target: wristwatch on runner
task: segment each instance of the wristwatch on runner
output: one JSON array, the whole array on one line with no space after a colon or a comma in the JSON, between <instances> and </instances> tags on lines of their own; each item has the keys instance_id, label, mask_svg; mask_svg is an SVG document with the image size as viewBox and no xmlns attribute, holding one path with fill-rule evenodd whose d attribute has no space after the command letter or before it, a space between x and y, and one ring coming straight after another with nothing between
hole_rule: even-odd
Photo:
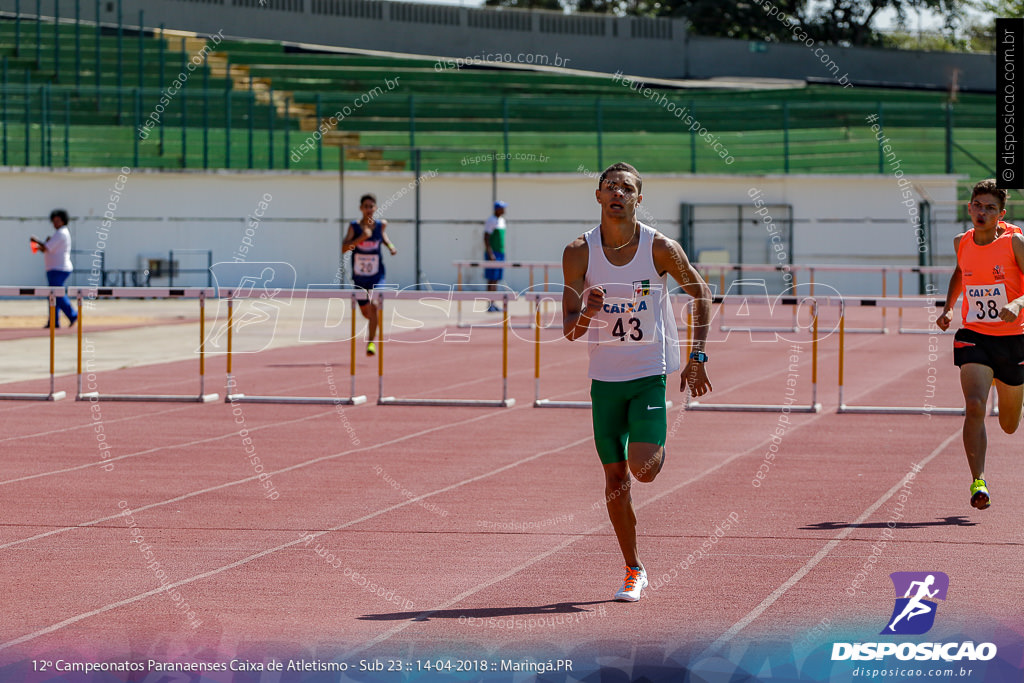
<instances>
[{"instance_id":1,"label":"wristwatch on runner","mask_svg":"<svg viewBox=\"0 0 1024 683\"><path fill-rule=\"evenodd\" d=\"M700 363L704 363L708 361L709 357L707 354L701 351L694 351L689 355L689 359Z\"/></svg>"}]
</instances>

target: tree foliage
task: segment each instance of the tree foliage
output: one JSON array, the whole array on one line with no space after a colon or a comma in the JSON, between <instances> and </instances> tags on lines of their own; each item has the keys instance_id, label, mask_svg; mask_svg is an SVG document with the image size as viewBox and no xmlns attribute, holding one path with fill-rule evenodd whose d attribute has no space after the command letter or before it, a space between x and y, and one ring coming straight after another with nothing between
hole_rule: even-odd
<instances>
[{"instance_id":1,"label":"tree foliage","mask_svg":"<svg viewBox=\"0 0 1024 683\"><path fill-rule=\"evenodd\" d=\"M485 6L505 7L523 9L527 9L564 10L560 0L485 0Z\"/></svg>"},{"instance_id":2,"label":"tree foliage","mask_svg":"<svg viewBox=\"0 0 1024 683\"><path fill-rule=\"evenodd\" d=\"M921 10L939 14L945 18L945 32L954 38L964 24L965 10L972 0L485 0L488 5L552 9L658 17L686 18L697 35L778 42L795 42L798 32L811 37L818 42L858 46L881 46L894 44L874 26L880 14L886 10L895 12L898 25L905 26L910 13ZM1010 7L1024 5L1024 0L973 0L977 2Z\"/></svg>"}]
</instances>

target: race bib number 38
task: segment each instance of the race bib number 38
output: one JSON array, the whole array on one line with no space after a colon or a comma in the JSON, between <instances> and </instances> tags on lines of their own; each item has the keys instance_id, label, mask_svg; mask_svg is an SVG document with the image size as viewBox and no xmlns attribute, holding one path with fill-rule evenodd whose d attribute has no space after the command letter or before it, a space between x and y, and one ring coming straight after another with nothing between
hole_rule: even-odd
<instances>
[{"instance_id":1,"label":"race bib number 38","mask_svg":"<svg viewBox=\"0 0 1024 683\"><path fill-rule=\"evenodd\" d=\"M999 321L999 312L1008 302L1005 284L967 285L966 294L969 310L967 317L967 322L984 323L994 323Z\"/></svg>"}]
</instances>

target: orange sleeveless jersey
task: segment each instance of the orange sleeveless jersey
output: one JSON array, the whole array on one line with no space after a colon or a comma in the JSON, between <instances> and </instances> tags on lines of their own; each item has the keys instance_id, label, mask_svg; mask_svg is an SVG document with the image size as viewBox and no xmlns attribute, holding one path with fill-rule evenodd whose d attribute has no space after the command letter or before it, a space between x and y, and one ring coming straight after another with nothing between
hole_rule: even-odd
<instances>
[{"instance_id":1,"label":"orange sleeveless jersey","mask_svg":"<svg viewBox=\"0 0 1024 683\"><path fill-rule=\"evenodd\" d=\"M1000 221L1003 231L991 244L980 246L974 242L974 229L967 231L958 243L957 260L962 273L963 293L962 314L963 326L980 333L995 336L1024 335L1024 315L1019 315L1014 322L1005 322L998 318L998 311L1007 303L1022 295L1022 274L1012 250L1012 239L1014 234L1024 234L1018 226Z\"/></svg>"}]
</instances>

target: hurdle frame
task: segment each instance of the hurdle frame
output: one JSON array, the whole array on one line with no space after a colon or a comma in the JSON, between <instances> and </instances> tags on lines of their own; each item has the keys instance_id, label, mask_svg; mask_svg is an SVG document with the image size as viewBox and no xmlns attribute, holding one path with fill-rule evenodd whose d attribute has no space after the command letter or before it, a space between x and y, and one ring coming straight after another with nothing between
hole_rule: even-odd
<instances>
[{"instance_id":1,"label":"hurdle frame","mask_svg":"<svg viewBox=\"0 0 1024 683\"><path fill-rule=\"evenodd\" d=\"M812 349L811 400L809 405L751 404L704 403L690 399L687 392L686 410L721 412L778 412L784 410L791 413L819 413L823 409L817 398L818 359L819 339L818 333L819 309L818 300L811 296L801 297L752 297L741 295L715 296L713 302L723 304L726 299L733 300L738 299L749 300L753 299L759 303L783 305L793 305L795 320L799 308L805 301L810 301L812 306L812 334L811 343ZM770 329L761 331L777 332L789 330ZM755 331L757 330L736 329L736 331ZM691 333L688 329L688 348Z\"/></svg>"},{"instance_id":2,"label":"hurdle frame","mask_svg":"<svg viewBox=\"0 0 1024 683\"><path fill-rule=\"evenodd\" d=\"M210 403L220 398L218 393L205 394L205 298L214 294L214 290L207 288L183 288L123 287L118 288L100 287L98 288L76 288L76 296L78 311L76 401L160 402ZM199 376L199 391L197 395L121 394L102 394L98 392L82 392L82 354L84 319L83 297L88 296L90 301L97 298L128 299L177 299L198 298L200 311Z\"/></svg>"},{"instance_id":3,"label":"hurdle frame","mask_svg":"<svg viewBox=\"0 0 1024 683\"><path fill-rule=\"evenodd\" d=\"M360 405L366 403L367 399L366 395L356 395L356 322L358 290L343 288L336 290L292 290L292 294L301 291L305 296L304 304L311 298L325 299L338 298L333 294L348 292L351 300L350 325L350 389L348 397L337 396L331 397L267 395L249 395L242 393L229 393L238 385L232 370L233 348L233 310L235 298L235 290L227 290L226 300L228 308L225 395L225 403L297 404L302 405ZM320 296L310 296L311 293L324 293Z\"/></svg>"},{"instance_id":4,"label":"hurdle frame","mask_svg":"<svg viewBox=\"0 0 1024 683\"><path fill-rule=\"evenodd\" d=\"M528 268L529 284L528 291L532 291L534 286L534 270L542 267L544 275L544 292L548 292L550 283L550 268L560 268L561 264L557 262L496 261L484 260L455 260L451 263L456 266L457 276L456 291L463 292L463 267L502 268ZM456 301L457 315L457 328L473 327L473 323L465 323L462 319L462 299ZM513 323L509 325L514 329L529 329L534 323ZM495 295L500 293L495 291Z\"/></svg>"},{"instance_id":5,"label":"hurdle frame","mask_svg":"<svg viewBox=\"0 0 1024 683\"><path fill-rule=\"evenodd\" d=\"M930 408L925 407L852 405L846 404L844 400L845 329L845 310L848 298L839 297L838 301L829 303L838 303L840 315L839 320L838 383L838 401L837 414L886 414L965 415L964 407L959 408L938 406ZM944 307L946 298L924 297L909 297L884 299L867 297L852 297L861 305L887 307L898 307L902 310L902 306L931 307ZM998 415L997 409L993 405L990 415Z\"/></svg>"},{"instance_id":6,"label":"hurdle frame","mask_svg":"<svg viewBox=\"0 0 1024 683\"><path fill-rule=\"evenodd\" d=\"M950 273L950 267L932 266L911 266L909 267L899 267L894 270L898 270L898 295L900 298L904 297L904 273L917 273L922 275L929 274L937 274ZM909 328L904 328L903 323L903 307L898 307L898 322L897 333L902 334L955 335L955 329L950 329L946 331Z\"/></svg>"},{"instance_id":7,"label":"hurdle frame","mask_svg":"<svg viewBox=\"0 0 1024 683\"><path fill-rule=\"evenodd\" d=\"M561 295L556 296L550 293L531 293L527 295L527 300L532 299L534 304L535 353L534 354L534 395L533 408L555 408L588 409L592 407L592 401L568 401L540 398L540 373L541 363L540 359L541 337L541 300L559 300Z\"/></svg>"},{"instance_id":8,"label":"hurdle frame","mask_svg":"<svg viewBox=\"0 0 1024 683\"><path fill-rule=\"evenodd\" d=\"M725 272L732 269L741 274L745 271L760 272L790 272L792 279L791 287L796 287L798 266L792 265L746 264L706 264L695 264L699 271L704 270L702 274L707 282L712 271L718 270L718 282L719 296L725 297L724 284ZM789 327L748 327L726 326L724 321L726 308L723 300L717 313L719 329L722 332L788 332L792 333L798 331L797 308L793 307L793 324ZM761 296L732 295L741 300L757 298ZM742 285L745 280L735 279Z\"/></svg>"},{"instance_id":9,"label":"hurdle frame","mask_svg":"<svg viewBox=\"0 0 1024 683\"><path fill-rule=\"evenodd\" d=\"M56 299L58 295L66 295L66 287L40 287L2 286L0 290L0 296L36 297L45 294L48 300L49 308L49 377L50 385L48 393L0 393L0 400L58 401L66 398L66 391L55 391L55 357Z\"/></svg>"},{"instance_id":10,"label":"hurdle frame","mask_svg":"<svg viewBox=\"0 0 1024 683\"><path fill-rule=\"evenodd\" d=\"M378 405L430 406L441 407L513 407L516 399L508 397L508 349L510 322L509 304L510 292L500 293L503 299L502 334L502 398L497 400L481 399L405 398L385 395L384 388L384 299L420 299L423 293L391 290L376 291L379 317L377 353L378 357ZM481 292L462 292L454 291L449 293L455 300L484 298Z\"/></svg>"},{"instance_id":11,"label":"hurdle frame","mask_svg":"<svg viewBox=\"0 0 1024 683\"><path fill-rule=\"evenodd\" d=\"M540 398L540 367L541 329L548 329L540 324L541 303L548 301L561 301L562 293L544 292L531 292L524 297L534 301L535 332L534 375L534 396L533 407L542 408L591 409L592 401L568 401ZM672 408L674 403L670 400L666 400L666 408ZM681 295L669 295L673 296L683 296Z\"/></svg>"}]
</instances>

